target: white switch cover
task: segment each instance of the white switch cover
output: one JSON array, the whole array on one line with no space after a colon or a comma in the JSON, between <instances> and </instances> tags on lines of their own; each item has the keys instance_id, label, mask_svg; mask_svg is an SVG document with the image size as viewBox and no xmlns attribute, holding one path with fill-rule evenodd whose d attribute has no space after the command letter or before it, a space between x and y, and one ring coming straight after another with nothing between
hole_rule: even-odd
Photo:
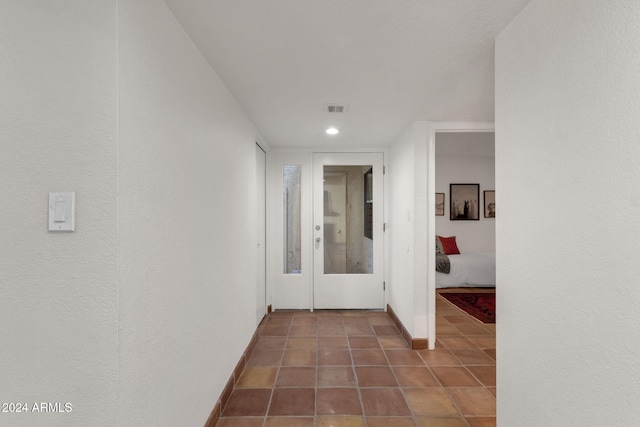
<instances>
[{"instance_id":1,"label":"white switch cover","mask_svg":"<svg viewBox=\"0 0 640 427\"><path fill-rule=\"evenodd\" d=\"M49 195L49 231L75 231L75 192L51 192Z\"/></svg>"}]
</instances>

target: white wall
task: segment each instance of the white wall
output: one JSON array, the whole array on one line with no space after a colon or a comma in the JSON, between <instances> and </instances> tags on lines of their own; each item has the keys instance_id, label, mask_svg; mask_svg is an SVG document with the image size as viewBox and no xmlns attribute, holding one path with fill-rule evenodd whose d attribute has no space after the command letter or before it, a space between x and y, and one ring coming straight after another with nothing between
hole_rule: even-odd
<instances>
[{"instance_id":1,"label":"white wall","mask_svg":"<svg viewBox=\"0 0 640 427\"><path fill-rule=\"evenodd\" d=\"M161 0L120 1L119 10L119 81L120 103L119 174L120 202L119 279L120 283L119 424L125 426L156 425L160 426L203 425L255 329L256 256L246 251L256 247L255 197L255 130L238 105Z\"/></svg>"},{"instance_id":2,"label":"white wall","mask_svg":"<svg viewBox=\"0 0 640 427\"><path fill-rule=\"evenodd\" d=\"M555 1L533 0L496 40L496 187L500 219L497 225L498 336L498 424L506 426L613 426L638 425L640 418L640 371L637 364L640 351L640 330L638 314L640 263L640 218L638 211L640 196L640 115L640 52L637 45L640 38L640 3L635 0L608 2L573 0Z\"/></svg>"},{"instance_id":3,"label":"white wall","mask_svg":"<svg viewBox=\"0 0 640 427\"><path fill-rule=\"evenodd\" d=\"M1 1L0 9L0 193L0 325L0 402L26 402L30 404L44 402L72 403L71 413L42 413L0 414L0 425L21 426L112 426L116 424L117 402L117 264L116 169L117 156L116 1L61 0L54 2L32 1ZM76 231L71 233L47 232L48 196L49 191L76 191Z\"/></svg>"},{"instance_id":4,"label":"white wall","mask_svg":"<svg viewBox=\"0 0 640 427\"><path fill-rule=\"evenodd\" d=\"M436 134L436 192L445 193L445 216L436 216L436 230L439 236L457 236L458 247L462 253L487 252L495 252L495 218L485 218L483 210L484 204L483 190L495 190L495 173L494 132L444 132ZM480 184L480 221L450 221L450 187L452 183L475 183Z\"/></svg>"},{"instance_id":5,"label":"white wall","mask_svg":"<svg viewBox=\"0 0 640 427\"><path fill-rule=\"evenodd\" d=\"M1 71L0 136L3 152L0 158L2 238L0 242L0 320L3 326L0 338L0 401L71 403L72 413L0 414L0 425L23 426L203 425L256 327L256 258L246 251L256 247L255 129L161 1L63 0L54 3L37 1L2 2L0 18ZM72 233L47 233L48 191L76 191L76 231Z\"/></svg>"},{"instance_id":6,"label":"white wall","mask_svg":"<svg viewBox=\"0 0 640 427\"><path fill-rule=\"evenodd\" d=\"M427 223L426 202L427 195L426 186L426 150L428 139L428 131L427 124L423 122L415 122L406 129L392 144L390 148L387 178L389 182L388 186L389 238L389 263L387 300L413 338L425 338L427 334L427 296L426 292L427 282L426 271L427 255L426 232Z\"/></svg>"}]
</instances>

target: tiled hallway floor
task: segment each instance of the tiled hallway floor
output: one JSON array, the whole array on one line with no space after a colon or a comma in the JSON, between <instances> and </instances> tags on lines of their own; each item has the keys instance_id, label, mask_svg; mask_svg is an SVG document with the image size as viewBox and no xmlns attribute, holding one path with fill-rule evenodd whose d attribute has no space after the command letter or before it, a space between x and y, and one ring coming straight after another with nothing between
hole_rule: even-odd
<instances>
[{"instance_id":1,"label":"tiled hallway floor","mask_svg":"<svg viewBox=\"0 0 640 427\"><path fill-rule=\"evenodd\" d=\"M390 317L385 312L355 311L280 311L270 314L260 327L258 342L218 422L217 427L427 427L494 426L496 405L495 372L495 325L481 324L437 296L437 322L438 340L435 350L410 351Z\"/></svg>"}]
</instances>

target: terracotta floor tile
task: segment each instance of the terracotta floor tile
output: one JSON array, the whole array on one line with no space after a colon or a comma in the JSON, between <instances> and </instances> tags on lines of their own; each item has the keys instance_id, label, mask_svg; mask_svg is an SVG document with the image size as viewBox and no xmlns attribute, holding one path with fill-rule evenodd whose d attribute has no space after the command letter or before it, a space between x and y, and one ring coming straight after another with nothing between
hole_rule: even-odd
<instances>
[{"instance_id":1,"label":"terracotta floor tile","mask_svg":"<svg viewBox=\"0 0 640 427\"><path fill-rule=\"evenodd\" d=\"M467 338L476 345L479 349L496 349L496 339L493 335L491 336L468 336Z\"/></svg>"},{"instance_id":2,"label":"terracotta floor tile","mask_svg":"<svg viewBox=\"0 0 640 427\"><path fill-rule=\"evenodd\" d=\"M372 328L368 323L365 325L354 325L345 323L344 329L348 336L374 336L375 334Z\"/></svg>"},{"instance_id":3,"label":"terracotta floor tile","mask_svg":"<svg viewBox=\"0 0 640 427\"><path fill-rule=\"evenodd\" d=\"M449 315L445 314L443 317L451 324L457 325L460 324L476 324L476 320L464 315Z\"/></svg>"},{"instance_id":4,"label":"terracotta floor tile","mask_svg":"<svg viewBox=\"0 0 640 427\"><path fill-rule=\"evenodd\" d=\"M317 356L315 351L291 350L285 350L282 362L282 366L316 366L316 360Z\"/></svg>"},{"instance_id":5,"label":"terracotta floor tile","mask_svg":"<svg viewBox=\"0 0 640 427\"><path fill-rule=\"evenodd\" d=\"M452 399L458 406L463 415L468 416L495 416L496 412L496 399L490 392L483 388L450 388L448 391Z\"/></svg>"},{"instance_id":6,"label":"terracotta floor tile","mask_svg":"<svg viewBox=\"0 0 640 427\"><path fill-rule=\"evenodd\" d=\"M481 384L463 367L456 367L434 366L431 370L443 387L481 387Z\"/></svg>"},{"instance_id":7,"label":"terracotta floor tile","mask_svg":"<svg viewBox=\"0 0 640 427\"><path fill-rule=\"evenodd\" d=\"M417 427L467 427L467 423L465 422L464 418L460 417L419 417L416 419L417 423Z\"/></svg>"},{"instance_id":8,"label":"terracotta floor tile","mask_svg":"<svg viewBox=\"0 0 640 427\"><path fill-rule=\"evenodd\" d=\"M220 418L215 427L262 427L264 420L263 418Z\"/></svg>"},{"instance_id":9,"label":"terracotta floor tile","mask_svg":"<svg viewBox=\"0 0 640 427\"><path fill-rule=\"evenodd\" d=\"M361 316L357 315L359 316L343 316L343 323L346 325L370 325L369 318L366 316Z\"/></svg>"},{"instance_id":10,"label":"terracotta floor tile","mask_svg":"<svg viewBox=\"0 0 640 427\"><path fill-rule=\"evenodd\" d=\"M476 349L477 347L470 341L466 338L462 336L442 336L436 338L442 345L448 349Z\"/></svg>"},{"instance_id":11,"label":"terracotta floor tile","mask_svg":"<svg viewBox=\"0 0 640 427\"><path fill-rule=\"evenodd\" d=\"M266 336L287 336L289 332L290 327L285 325L271 325L267 324L261 328L259 335Z\"/></svg>"},{"instance_id":12,"label":"terracotta floor tile","mask_svg":"<svg viewBox=\"0 0 640 427\"><path fill-rule=\"evenodd\" d=\"M318 343L317 345L319 349L349 349L349 344L347 340L346 336L320 336L318 339Z\"/></svg>"},{"instance_id":13,"label":"terracotta floor tile","mask_svg":"<svg viewBox=\"0 0 640 427\"><path fill-rule=\"evenodd\" d=\"M484 349L483 351L489 356L495 360L497 360L496 355L496 349Z\"/></svg>"},{"instance_id":14,"label":"terracotta floor tile","mask_svg":"<svg viewBox=\"0 0 640 427\"><path fill-rule=\"evenodd\" d=\"M328 324L328 325L321 324L318 328L318 334L320 337L327 336L346 336L345 326L341 325Z\"/></svg>"},{"instance_id":15,"label":"terracotta floor tile","mask_svg":"<svg viewBox=\"0 0 640 427\"><path fill-rule=\"evenodd\" d=\"M318 322L318 320L317 316L309 315L310 316L296 315L293 318L292 325L295 326L307 325L310 326L317 326Z\"/></svg>"},{"instance_id":16,"label":"terracotta floor tile","mask_svg":"<svg viewBox=\"0 0 640 427\"><path fill-rule=\"evenodd\" d=\"M401 387L439 387L440 384L430 371L430 370L425 367L393 367L393 370Z\"/></svg>"},{"instance_id":17,"label":"terracotta floor tile","mask_svg":"<svg viewBox=\"0 0 640 427\"><path fill-rule=\"evenodd\" d=\"M266 336L260 336L256 344L256 349L275 350L283 350L287 340L287 337Z\"/></svg>"},{"instance_id":18,"label":"terracotta floor tile","mask_svg":"<svg viewBox=\"0 0 640 427\"><path fill-rule=\"evenodd\" d=\"M370 427L417 427L412 417L367 417L367 426Z\"/></svg>"},{"instance_id":19,"label":"terracotta floor tile","mask_svg":"<svg viewBox=\"0 0 640 427\"><path fill-rule=\"evenodd\" d=\"M441 310L437 309L439 308L437 306L436 313L437 311L436 320L436 324L437 326L444 325L448 325L449 323L440 312Z\"/></svg>"},{"instance_id":20,"label":"terracotta floor tile","mask_svg":"<svg viewBox=\"0 0 640 427\"><path fill-rule=\"evenodd\" d=\"M354 368L355 370L359 388L360 387L399 387L393 372L389 367L379 366L359 366Z\"/></svg>"},{"instance_id":21,"label":"terracotta floor tile","mask_svg":"<svg viewBox=\"0 0 640 427\"><path fill-rule=\"evenodd\" d=\"M363 417L351 416L318 416L317 419L317 427L363 427L365 426Z\"/></svg>"},{"instance_id":22,"label":"terracotta floor tile","mask_svg":"<svg viewBox=\"0 0 640 427\"><path fill-rule=\"evenodd\" d=\"M443 335L462 335L462 332L456 326L452 325L448 324L450 325L438 325L437 328L437 336L439 337Z\"/></svg>"},{"instance_id":23,"label":"terracotta floor tile","mask_svg":"<svg viewBox=\"0 0 640 427\"><path fill-rule=\"evenodd\" d=\"M381 346L385 349L408 349L408 343L400 336L379 336L378 339Z\"/></svg>"},{"instance_id":24,"label":"terracotta floor tile","mask_svg":"<svg viewBox=\"0 0 640 427\"><path fill-rule=\"evenodd\" d=\"M446 427L495 426L495 324L480 324L438 296L436 317L438 338L435 350L412 351L389 315L385 312L317 310L313 311L277 311L269 315L259 327L256 344L216 427Z\"/></svg>"},{"instance_id":25,"label":"terracotta floor tile","mask_svg":"<svg viewBox=\"0 0 640 427\"><path fill-rule=\"evenodd\" d=\"M448 350L444 349L437 349L433 350L420 350L419 353L422 358L428 366L453 365L461 365L460 361Z\"/></svg>"},{"instance_id":26,"label":"terracotta floor tile","mask_svg":"<svg viewBox=\"0 0 640 427\"><path fill-rule=\"evenodd\" d=\"M488 356L486 352L482 350L478 349L452 349L451 352L462 364L467 365L495 365L495 360Z\"/></svg>"},{"instance_id":27,"label":"terracotta floor tile","mask_svg":"<svg viewBox=\"0 0 640 427\"><path fill-rule=\"evenodd\" d=\"M266 325L283 325L290 326L292 322L292 316L269 316L266 321Z\"/></svg>"},{"instance_id":28,"label":"terracotta floor tile","mask_svg":"<svg viewBox=\"0 0 640 427\"><path fill-rule=\"evenodd\" d=\"M292 337L290 336L287 340L286 347L284 347L288 350L315 350L317 346L317 339L310 337Z\"/></svg>"},{"instance_id":29,"label":"terracotta floor tile","mask_svg":"<svg viewBox=\"0 0 640 427\"><path fill-rule=\"evenodd\" d=\"M460 317L464 315L460 313L462 311L454 307L449 303L445 301L444 304L438 304L437 307L436 311L442 316L446 318L451 316L456 317Z\"/></svg>"},{"instance_id":30,"label":"terracotta floor tile","mask_svg":"<svg viewBox=\"0 0 640 427\"><path fill-rule=\"evenodd\" d=\"M312 388L274 388L269 411L269 416L302 416L306 415L313 416L315 411L315 390Z\"/></svg>"},{"instance_id":31,"label":"terracotta floor tile","mask_svg":"<svg viewBox=\"0 0 640 427\"><path fill-rule=\"evenodd\" d=\"M418 416L459 416L458 411L451 400L441 387L434 387L432 388L421 388L405 389L404 393L407 399L409 405L414 414Z\"/></svg>"},{"instance_id":32,"label":"terracotta floor tile","mask_svg":"<svg viewBox=\"0 0 640 427\"><path fill-rule=\"evenodd\" d=\"M354 366L365 365L383 365L387 366L388 364L386 357L383 351L374 349L370 349L368 350L352 350L351 353L353 358L353 362Z\"/></svg>"},{"instance_id":33,"label":"terracotta floor tile","mask_svg":"<svg viewBox=\"0 0 640 427\"><path fill-rule=\"evenodd\" d=\"M317 367L317 387L356 387L356 382L354 372L352 366L326 366L326 367Z\"/></svg>"},{"instance_id":34,"label":"terracotta floor tile","mask_svg":"<svg viewBox=\"0 0 640 427\"><path fill-rule=\"evenodd\" d=\"M275 387L314 387L316 384L316 367L281 367L277 376Z\"/></svg>"},{"instance_id":35,"label":"terracotta floor tile","mask_svg":"<svg viewBox=\"0 0 640 427\"><path fill-rule=\"evenodd\" d=\"M455 327L460 330L463 334L468 335L491 335L490 331L481 325L467 324L460 324Z\"/></svg>"},{"instance_id":36,"label":"terracotta floor tile","mask_svg":"<svg viewBox=\"0 0 640 427\"><path fill-rule=\"evenodd\" d=\"M391 318L387 313L381 313L377 315L372 315L368 316L369 320L370 325L384 325L395 326L395 324Z\"/></svg>"},{"instance_id":37,"label":"terracotta floor tile","mask_svg":"<svg viewBox=\"0 0 640 427\"><path fill-rule=\"evenodd\" d=\"M349 350L341 349L330 349L328 350L318 350L318 364L323 366L328 365L352 365L351 355Z\"/></svg>"},{"instance_id":38,"label":"terracotta floor tile","mask_svg":"<svg viewBox=\"0 0 640 427\"><path fill-rule=\"evenodd\" d=\"M385 350L385 352L390 364L396 366L423 366L426 364L416 351L407 349L405 350Z\"/></svg>"},{"instance_id":39,"label":"terracotta floor tile","mask_svg":"<svg viewBox=\"0 0 640 427\"><path fill-rule=\"evenodd\" d=\"M314 427L314 417L269 417L266 422L265 427ZM261 423L260 427L263 425Z\"/></svg>"},{"instance_id":40,"label":"terracotta floor tile","mask_svg":"<svg viewBox=\"0 0 640 427\"><path fill-rule=\"evenodd\" d=\"M362 409L357 389L355 388L321 388L317 390L316 403L316 413L319 415L362 415Z\"/></svg>"},{"instance_id":41,"label":"terracotta floor tile","mask_svg":"<svg viewBox=\"0 0 640 427\"><path fill-rule=\"evenodd\" d=\"M306 337L315 337L318 333L318 329L316 325L292 325L289 332L289 337L301 336Z\"/></svg>"},{"instance_id":42,"label":"terracotta floor tile","mask_svg":"<svg viewBox=\"0 0 640 427\"><path fill-rule=\"evenodd\" d=\"M496 366L467 366L467 368L484 386L489 387L496 387Z\"/></svg>"},{"instance_id":43,"label":"terracotta floor tile","mask_svg":"<svg viewBox=\"0 0 640 427\"><path fill-rule=\"evenodd\" d=\"M318 317L318 324L320 325L335 324L343 325L344 323L343 317L341 314L330 312L332 313L320 313Z\"/></svg>"},{"instance_id":44,"label":"terracotta floor tile","mask_svg":"<svg viewBox=\"0 0 640 427\"><path fill-rule=\"evenodd\" d=\"M247 362L247 366L279 366L282 360L284 351L280 350L269 350L255 349Z\"/></svg>"},{"instance_id":45,"label":"terracotta floor tile","mask_svg":"<svg viewBox=\"0 0 640 427\"><path fill-rule=\"evenodd\" d=\"M246 367L240 377L236 385L237 388L271 388L274 386L276 377L278 372L278 367Z\"/></svg>"},{"instance_id":46,"label":"terracotta floor tile","mask_svg":"<svg viewBox=\"0 0 640 427\"><path fill-rule=\"evenodd\" d=\"M361 390L362 400L364 409L366 416L410 416L411 412L400 390L395 388L366 388Z\"/></svg>"},{"instance_id":47,"label":"terracotta floor tile","mask_svg":"<svg viewBox=\"0 0 640 427\"><path fill-rule=\"evenodd\" d=\"M377 338L373 336L369 337L363 336L351 336L348 338L351 349L368 349L375 348L379 349L380 345Z\"/></svg>"},{"instance_id":48,"label":"terracotta floor tile","mask_svg":"<svg viewBox=\"0 0 640 427\"><path fill-rule=\"evenodd\" d=\"M264 416L268 406L272 391L272 389L235 389L232 393L222 413L222 417L239 417Z\"/></svg>"},{"instance_id":49,"label":"terracotta floor tile","mask_svg":"<svg viewBox=\"0 0 640 427\"><path fill-rule=\"evenodd\" d=\"M465 419L468 423L470 427L494 427L497 425L496 422L496 418L494 417L469 417Z\"/></svg>"}]
</instances>

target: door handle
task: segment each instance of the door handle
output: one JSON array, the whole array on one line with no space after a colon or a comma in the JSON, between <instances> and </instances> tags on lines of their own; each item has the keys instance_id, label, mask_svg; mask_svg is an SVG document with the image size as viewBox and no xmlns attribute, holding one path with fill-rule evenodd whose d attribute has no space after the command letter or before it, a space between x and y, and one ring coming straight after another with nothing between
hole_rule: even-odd
<instances>
[{"instance_id":1,"label":"door handle","mask_svg":"<svg viewBox=\"0 0 640 427\"><path fill-rule=\"evenodd\" d=\"M320 243L321 242L321 238L320 237L316 237L315 241L317 242L315 243Z\"/></svg>"}]
</instances>

